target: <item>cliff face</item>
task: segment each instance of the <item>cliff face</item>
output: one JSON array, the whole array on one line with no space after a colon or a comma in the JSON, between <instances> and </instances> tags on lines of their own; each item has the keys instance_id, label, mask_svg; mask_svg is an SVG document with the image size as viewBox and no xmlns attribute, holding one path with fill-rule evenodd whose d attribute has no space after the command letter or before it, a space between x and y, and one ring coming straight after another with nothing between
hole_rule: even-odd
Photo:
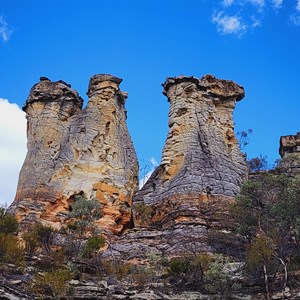
<instances>
[{"instance_id":1,"label":"cliff face","mask_svg":"<svg viewBox=\"0 0 300 300\"><path fill-rule=\"evenodd\" d=\"M124 105L128 94L120 91L119 86L122 80L110 75L95 75L90 80L88 92L89 100L86 108L81 110L83 101L75 90L63 81L53 82L44 78L30 90L30 94L23 109L26 113L28 125L28 152L20 174L16 197L10 208L23 224L39 221L45 221L56 227L60 227L63 222L73 196L77 194L83 194L88 198L96 198L101 202L103 215L98 225L114 232L119 232L125 227L130 226L131 220L131 202L138 185L138 166L136 154L126 126L126 111Z\"/></svg>"},{"instance_id":2,"label":"cliff face","mask_svg":"<svg viewBox=\"0 0 300 300\"><path fill-rule=\"evenodd\" d=\"M235 250L242 249L244 244L233 232L235 225L228 216L228 208L233 201L248 173L245 158L241 152L234 132L232 114L237 101L241 100L244 96L244 89L231 81L217 79L209 74L200 79L182 76L168 79L163 85L165 94L170 102L169 129L160 164L141 190L134 197L134 204L133 208L136 231L127 234L113 245L116 256L128 255L142 257L143 253L148 251L163 252L169 255L179 254L186 250L194 247L197 251L218 252L235 256L242 255Z\"/></svg>"},{"instance_id":3,"label":"cliff face","mask_svg":"<svg viewBox=\"0 0 300 300\"><path fill-rule=\"evenodd\" d=\"M236 102L244 98L244 89L231 81L219 80L209 74L200 79L182 76L168 79L163 85L164 89L163 93L167 96L170 103L169 122L169 129L160 164L143 188L136 195L133 201L147 204L156 205L165 200L176 197L190 198L199 196L206 198L211 195L219 195L231 197L236 195L246 176L247 170L245 159L240 151L238 143L234 133L234 127L232 115Z\"/></svg>"}]
</instances>

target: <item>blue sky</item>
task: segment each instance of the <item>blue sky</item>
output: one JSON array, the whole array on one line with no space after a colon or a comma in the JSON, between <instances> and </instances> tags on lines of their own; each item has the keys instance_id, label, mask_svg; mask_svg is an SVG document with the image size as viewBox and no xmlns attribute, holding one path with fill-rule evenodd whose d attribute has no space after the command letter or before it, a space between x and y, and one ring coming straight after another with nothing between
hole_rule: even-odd
<instances>
[{"instance_id":1,"label":"blue sky","mask_svg":"<svg viewBox=\"0 0 300 300\"><path fill-rule=\"evenodd\" d=\"M42 75L54 80L64 79L87 100L86 94L89 78L96 73L109 73L124 79L121 89L130 93L126 105L128 112L128 127L141 162L159 161L167 133L168 107L167 99L162 95L161 83L169 76L185 75L199 77L209 73L224 79L231 79L245 87L246 98L238 103L234 114L237 131L253 129L249 144L245 149L249 158L261 155L267 155L271 164L278 156L279 136L293 134L300 130L299 122L300 74L300 0L160 0L86 1L56 0L30 1L0 0L0 62L1 70L0 93L0 118L0 135L0 203L12 201L18 174L23 157L25 140L24 117L17 107L9 103L15 103L21 106L25 102L31 87Z\"/></svg>"}]
</instances>

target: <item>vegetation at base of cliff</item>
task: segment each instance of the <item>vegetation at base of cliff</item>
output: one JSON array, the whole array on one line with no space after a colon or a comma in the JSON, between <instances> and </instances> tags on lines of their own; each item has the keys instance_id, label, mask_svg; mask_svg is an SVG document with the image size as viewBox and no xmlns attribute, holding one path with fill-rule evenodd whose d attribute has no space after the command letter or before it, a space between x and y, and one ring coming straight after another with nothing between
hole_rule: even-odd
<instances>
[{"instance_id":1,"label":"vegetation at base of cliff","mask_svg":"<svg viewBox=\"0 0 300 300\"><path fill-rule=\"evenodd\" d=\"M14 216L8 214L4 208L0 208L0 264L7 263L12 263L18 266L22 266L24 263L24 250L18 239L16 235L18 231L18 223Z\"/></svg>"},{"instance_id":2,"label":"vegetation at base of cliff","mask_svg":"<svg viewBox=\"0 0 300 300\"><path fill-rule=\"evenodd\" d=\"M74 203L71 205L70 210L68 217L70 220L67 227L74 235L75 233L81 238L88 232L94 233L97 231L97 227L94 222L101 217L101 208L98 200L93 199L89 200L83 195L74 195Z\"/></svg>"},{"instance_id":3,"label":"vegetation at base of cliff","mask_svg":"<svg viewBox=\"0 0 300 300\"><path fill-rule=\"evenodd\" d=\"M230 295L243 290L243 278L250 278L253 283L261 285L261 290L265 290L266 299L271 299L272 292L283 291L299 287L300 253L300 177L295 171L300 165L299 159L290 156L278 162L276 169L266 172L261 170L251 175L250 180L245 183L231 208L231 216L236 222L236 235L248 243L244 262L236 261L234 256L208 253L199 250L196 243L191 247L185 247L179 256L168 256L161 252L146 252L142 262L134 262L116 257L103 233L99 232L93 224L99 217L99 207L92 206L94 210L85 217L84 212L88 201L83 198L79 199L78 205L73 205L69 216L70 223L58 232L49 226L38 224L24 233L22 242L17 238L18 224L15 218L2 209L0 215L0 266L2 274L9 273L31 274L27 283L27 290L43 299L72 298L77 288L72 285L72 281L95 281L104 280L117 286L126 285L141 291L152 285L157 290L165 291L169 289L176 292L191 291L198 291L202 293L221 295L230 300ZM142 206L139 213L145 213L145 217L152 213ZM78 221L85 225L77 227ZM255 162L255 166L260 166L260 162ZM102 250L108 247L106 253Z\"/></svg>"},{"instance_id":4,"label":"vegetation at base of cliff","mask_svg":"<svg viewBox=\"0 0 300 300\"><path fill-rule=\"evenodd\" d=\"M295 283L293 276L300 267L300 175L294 172L295 168L300 166L300 160L295 156L291 155L286 158L279 161L276 168L268 172L259 172L250 180L245 183L242 188L240 194L236 198L236 202L232 208L232 214L238 224L237 232L248 240L248 248L246 260L248 272L264 286L267 299L270 299L270 295L273 290L278 288L279 283L283 291L287 286L292 287Z\"/></svg>"}]
</instances>

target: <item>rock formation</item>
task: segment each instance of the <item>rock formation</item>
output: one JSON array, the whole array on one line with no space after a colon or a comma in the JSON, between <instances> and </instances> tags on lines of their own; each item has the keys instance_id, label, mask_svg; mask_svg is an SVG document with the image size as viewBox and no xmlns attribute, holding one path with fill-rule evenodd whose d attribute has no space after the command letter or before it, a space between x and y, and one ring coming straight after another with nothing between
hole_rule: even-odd
<instances>
[{"instance_id":1,"label":"rock formation","mask_svg":"<svg viewBox=\"0 0 300 300\"><path fill-rule=\"evenodd\" d=\"M239 148L238 142L234 134L232 115L236 102L244 98L244 89L232 81L220 80L210 75L207 75L200 79L182 76L168 79L163 85L164 89L163 93L167 96L170 103L169 124L169 130L163 151L161 163L144 186L134 197L134 202L158 207L157 214L153 219L162 219L166 222L172 212L173 218L181 218L187 221L199 215L199 210L194 209L188 218L181 210L186 210L212 199L218 198L217 203L226 202L237 194L247 174L247 169L245 159Z\"/></svg>"},{"instance_id":2,"label":"rock formation","mask_svg":"<svg viewBox=\"0 0 300 300\"><path fill-rule=\"evenodd\" d=\"M281 156L282 157L289 156L287 155L294 153L298 153L300 156L300 132L299 132L295 135L280 136L280 145L279 152Z\"/></svg>"},{"instance_id":3,"label":"rock formation","mask_svg":"<svg viewBox=\"0 0 300 300\"><path fill-rule=\"evenodd\" d=\"M74 195L82 194L89 199L96 198L102 203L102 217L99 221L99 225L116 233L131 225L131 202L138 185L138 166L136 154L126 126L126 111L124 105L128 93L121 92L119 88L122 79L109 75L94 75L90 81L88 91L89 100L87 106L82 110L83 100L71 86L62 81L53 82L44 77L31 90L28 98L23 108L26 113L27 121L28 152L25 161L21 170L15 199L10 208L23 224L31 224L37 221L46 222L56 227L60 227Z\"/></svg>"},{"instance_id":4,"label":"rock formation","mask_svg":"<svg viewBox=\"0 0 300 300\"><path fill-rule=\"evenodd\" d=\"M280 145L279 152L283 160L281 162L279 167L284 168L286 173L300 174L300 167L299 163L300 155L300 132L299 132L295 135L281 136L280 139Z\"/></svg>"},{"instance_id":5,"label":"rock formation","mask_svg":"<svg viewBox=\"0 0 300 300\"><path fill-rule=\"evenodd\" d=\"M235 224L228 216L228 207L233 201L248 173L244 155L240 151L238 142L234 134L232 115L236 102L244 98L244 89L231 81L217 79L209 74L200 79L182 76L168 79L163 85L164 89L163 93L167 96L170 103L169 124L169 130L163 152L160 166L155 170L142 189L135 194L133 208L135 228L113 242L110 250L115 256L130 259L143 259L146 253L153 253L170 256L179 255L187 251L221 253L237 257L244 254L245 241L234 233Z\"/></svg>"}]
</instances>

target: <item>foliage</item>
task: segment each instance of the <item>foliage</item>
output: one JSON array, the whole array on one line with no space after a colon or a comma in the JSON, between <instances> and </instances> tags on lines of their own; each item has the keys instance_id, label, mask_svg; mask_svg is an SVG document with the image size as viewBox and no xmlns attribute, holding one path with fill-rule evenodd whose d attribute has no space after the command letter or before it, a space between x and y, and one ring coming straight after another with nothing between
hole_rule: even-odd
<instances>
[{"instance_id":1,"label":"foliage","mask_svg":"<svg viewBox=\"0 0 300 300\"><path fill-rule=\"evenodd\" d=\"M91 258L99 249L105 245L105 241L106 241L104 237L94 236L90 237L89 237L85 245L83 252L83 256L86 257Z\"/></svg>"},{"instance_id":2,"label":"foliage","mask_svg":"<svg viewBox=\"0 0 300 300\"><path fill-rule=\"evenodd\" d=\"M79 235L81 237L88 231L95 233L97 227L95 226L94 222L101 217L100 206L99 202L94 199L89 200L84 197L80 195L76 195L74 198L75 202L71 205L69 214L68 215L69 219L73 219L73 221L68 224L68 228L74 232L76 231Z\"/></svg>"},{"instance_id":3,"label":"foliage","mask_svg":"<svg viewBox=\"0 0 300 300\"><path fill-rule=\"evenodd\" d=\"M32 230L36 232L37 238L38 241L42 248L45 250L48 255L51 255L51 246L53 245L54 235L54 229L51 227L52 226L39 224Z\"/></svg>"},{"instance_id":4,"label":"foliage","mask_svg":"<svg viewBox=\"0 0 300 300\"><path fill-rule=\"evenodd\" d=\"M42 273L44 274L37 274L34 279L34 283L32 288L33 292L44 297L46 295L51 296L57 299L65 295L67 291L67 281L69 281L71 277L71 275L69 271L65 269L58 269L53 271Z\"/></svg>"},{"instance_id":5,"label":"foliage","mask_svg":"<svg viewBox=\"0 0 300 300\"><path fill-rule=\"evenodd\" d=\"M15 217L7 212L5 208L0 207L0 233L9 234L16 234L18 230L18 223Z\"/></svg>"},{"instance_id":6,"label":"foliage","mask_svg":"<svg viewBox=\"0 0 300 300\"><path fill-rule=\"evenodd\" d=\"M18 223L15 217L7 212L5 208L0 207L0 262L5 263L11 263L20 266L24 264L24 250L16 236L18 229Z\"/></svg>"},{"instance_id":7,"label":"foliage","mask_svg":"<svg viewBox=\"0 0 300 300\"><path fill-rule=\"evenodd\" d=\"M148 205L142 203L140 204L136 204L134 207L134 209L140 220L142 224L144 224L148 222L151 218L152 217L154 212L152 207Z\"/></svg>"},{"instance_id":8,"label":"foliage","mask_svg":"<svg viewBox=\"0 0 300 300\"><path fill-rule=\"evenodd\" d=\"M23 238L25 242L25 250L31 258L33 255L37 250L39 246L39 238L36 230L32 230L27 232L23 235Z\"/></svg>"},{"instance_id":9,"label":"foliage","mask_svg":"<svg viewBox=\"0 0 300 300\"><path fill-rule=\"evenodd\" d=\"M240 195L236 197L236 201L231 210L233 216L238 225L237 232L247 238L249 242L249 248L247 254L247 262L248 270L264 279L263 283L266 291L267 298L270 298L270 294L272 287L269 277L275 278L277 273L280 268L284 271L283 290L287 283L289 262L300 255L300 177L294 172L290 172L292 166L300 166L300 159L293 157L291 162L291 158L281 160L277 163L277 167L272 171L257 174L244 184L241 190Z\"/></svg>"},{"instance_id":10,"label":"foliage","mask_svg":"<svg viewBox=\"0 0 300 300\"><path fill-rule=\"evenodd\" d=\"M84 243L84 241L80 239L74 238L74 236L75 235L71 234L66 237L66 238L63 249L64 255L69 259L71 259L79 256L83 247Z\"/></svg>"},{"instance_id":11,"label":"foliage","mask_svg":"<svg viewBox=\"0 0 300 300\"><path fill-rule=\"evenodd\" d=\"M168 266L168 275L170 278L171 283L173 283L177 288L186 289L186 288L194 290L205 290L205 285L206 275L210 268L213 259L209 254L204 253L194 255L184 254L183 256L171 259Z\"/></svg>"},{"instance_id":12,"label":"foliage","mask_svg":"<svg viewBox=\"0 0 300 300\"><path fill-rule=\"evenodd\" d=\"M240 146L240 149L244 149L249 143L250 138L249 137L253 132L253 130L251 129L246 130L248 131L241 131L237 132L238 142Z\"/></svg>"},{"instance_id":13,"label":"foliage","mask_svg":"<svg viewBox=\"0 0 300 300\"><path fill-rule=\"evenodd\" d=\"M17 237L15 236L3 233L0 233L0 262L6 263L10 263L14 264L18 266L23 265L24 261L24 250L21 246Z\"/></svg>"},{"instance_id":14,"label":"foliage","mask_svg":"<svg viewBox=\"0 0 300 300\"><path fill-rule=\"evenodd\" d=\"M248 268L253 270L260 267L265 263L269 263L272 258L272 257L275 252L275 246L272 239L265 234L263 231L256 236L252 242L248 251L247 258L247 264Z\"/></svg>"},{"instance_id":15,"label":"foliage","mask_svg":"<svg viewBox=\"0 0 300 300\"><path fill-rule=\"evenodd\" d=\"M215 293L220 294L224 296L230 289L230 285L231 281L228 272L226 272L225 267L228 262L229 262L227 258L217 253L209 263L207 273L206 271L205 278L205 289L210 293Z\"/></svg>"},{"instance_id":16,"label":"foliage","mask_svg":"<svg viewBox=\"0 0 300 300\"><path fill-rule=\"evenodd\" d=\"M250 174L251 172L266 171L268 168L267 156L264 156L260 155L260 156L253 158L247 161L248 166Z\"/></svg>"},{"instance_id":17,"label":"foliage","mask_svg":"<svg viewBox=\"0 0 300 300\"><path fill-rule=\"evenodd\" d=\"M102 267L105 274L110 277L115 277L119 280L121 280L128 276L132 271L132 266L129 264L120 260L111 260L105 259L101 261L101 263Z\"/></svg>"}]
</instances>

